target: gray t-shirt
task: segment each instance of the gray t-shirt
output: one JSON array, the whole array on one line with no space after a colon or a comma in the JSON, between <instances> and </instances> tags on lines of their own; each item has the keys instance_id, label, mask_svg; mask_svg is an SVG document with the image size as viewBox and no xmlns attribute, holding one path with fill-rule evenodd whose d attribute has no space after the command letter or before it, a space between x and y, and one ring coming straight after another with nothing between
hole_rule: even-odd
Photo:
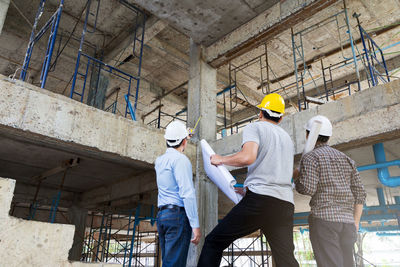
<instances>
[{"instance_id":1,"label":"gray t-shirt","mask_svg":"<svg viewBox=\"0 0 400 267\"><path fill-rule=\"evenodd\" d=\"M248 142L254 142L259 145L257 157L256 161L248 167L248 175L243 185L247 187L253 192L259 194L271 196L279 199L293 203L293 193L291 180L293 172L294 148L293 142L287 132L275 124L263 121L260 121L250 124L245 127L243 131L243 140L242 145Z\"/></svg>"}]
</instances>

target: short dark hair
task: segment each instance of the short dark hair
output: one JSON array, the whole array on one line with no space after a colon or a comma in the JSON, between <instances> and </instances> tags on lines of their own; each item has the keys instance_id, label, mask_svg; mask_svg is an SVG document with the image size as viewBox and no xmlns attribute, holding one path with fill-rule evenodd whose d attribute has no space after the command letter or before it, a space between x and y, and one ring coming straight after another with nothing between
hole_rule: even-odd
<instances>
[{"instance_id":1,"label":"short dark hair","mask_svg":"<svg viewBox=\"0 0 400 267\"><path fill-rule=\"evenodd\" d=\"M173 142L176 140L167 140L167 144L166 142L167 145L167 148L174 148L174 149L178 148L182 145L183 141L187 138L184 138L180 143L174 146L169 145L168 142Z\"/></svg>"},{"instance_id":2,"label":"short dark hair","mask_svg":"<svg viewBox=\"0 0 400 267\"><path fill-rule=\"evenodd\" d=\"M273 117L269 115L267 111L263 110L262 111L263 117L268 120L274 121L274 122L278 123L281 118L282 117ZM271 112L275 114L280 114L280 113L272 111Z\"/></svg>"},{"instance_id":3,"label":"short dark hair","mask_svg":"<svg viewBox=\"0 0 400 267\"><path fill-rule=\"evenodd\" d=\"M329 136L319 135L317 141L318 142L322 143L326 143L328 142L330 138ZM306 130L309 135L310 131L308 130Z\"/></svg>"}]
</instances>

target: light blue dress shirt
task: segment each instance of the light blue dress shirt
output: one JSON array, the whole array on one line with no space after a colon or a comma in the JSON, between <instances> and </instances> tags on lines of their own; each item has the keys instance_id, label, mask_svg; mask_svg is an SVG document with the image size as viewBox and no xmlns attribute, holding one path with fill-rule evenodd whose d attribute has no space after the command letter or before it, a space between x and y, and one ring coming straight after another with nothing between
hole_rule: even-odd
<instances>
[{"instance_id":1,"label":"light blue dress shirt","mask_svg":"<svg viewBox=\"0 0 400 267\"><path fill-rule=\"evenodd\" d=\"M192 171L192 166L188 158L182 153L173 148L168 148L165 153L156 159L155 163L155 167L157 179L158 193L158 207L170 204L179 206L184 208L192 228L198 228L199 224L195 191L192 180L193 176Z\"/></svg>"}]
</instances>

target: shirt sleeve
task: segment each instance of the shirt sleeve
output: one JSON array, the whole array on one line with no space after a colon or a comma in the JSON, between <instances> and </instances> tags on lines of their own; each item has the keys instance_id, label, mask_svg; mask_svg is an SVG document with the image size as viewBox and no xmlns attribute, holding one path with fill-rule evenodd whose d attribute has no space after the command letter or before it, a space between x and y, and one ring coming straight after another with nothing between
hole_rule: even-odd
<instances>
[{"instance_id":1,"label":"shirt sleeve","mask_svg":"<svg viewBox=\"0 0 400 267\"><path fill-rule=\"evenodd\" d=\"M319 171L318 164L317 160L311 157L304 155L306 156L303 156L300 162L300 173L298 179L295 180L296 191L300 193L301 194L313 196L316 192L319 179Z\"/></svg>"},{"instance_id":2,"label":"shirt sleeve","mask_svg":"<svg viewBox=\"0 0 400 267\"><path fill-rule=\"evenodd\" d=\"M366 192L361 181L361 179L358 170L357 170L354 162L352 162L352 166L353 170L352 172L350 184L351 190L355 200L355 204L364 204L366 200Z\"/></svg>"},{"instance_id":3,"label":"shirt sleeve","mask_svg":"<svg viewBox=\"0 0 400 267\"><path fill-rule=\"evenodd\" d=\"M192 228L199 228L199 222L197 208L196 197L192 179L193 177L192 170L192 166L190 162L187 158L182 159L178 159L175 164L174 173L175 178L178 185L179 191L179 195L183 201L186 214L189 220L190 224Z\"/></svg>"},{"instance_id":4,"label":"shirt sleeve","mask_svg":"<svg viewBox=\"0 0 400 267\"><path fill-rule=\"evenodd\" d=\"M257 131L257 128L255 123L252 123L248 125L243 129L243 134L242 147L245 143L250 142L254 142L258 144L259 146L260 142L259 135Z\"/></svg>"}]
</instances>

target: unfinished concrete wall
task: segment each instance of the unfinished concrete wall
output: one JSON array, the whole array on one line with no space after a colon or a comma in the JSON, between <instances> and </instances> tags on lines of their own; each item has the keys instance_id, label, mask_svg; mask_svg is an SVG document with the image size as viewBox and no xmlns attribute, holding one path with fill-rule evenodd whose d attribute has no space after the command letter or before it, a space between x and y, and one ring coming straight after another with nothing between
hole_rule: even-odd
<instances>
[{"instance_id":1,"label":"unfinished concrete wall","mask_svg":"<svg viewBox=\"0 0 400 267\"><path fill-rule=\"evenodd\" d=\"M35 142L41 142L55 148L67 149L74 152L87 154L99 158L110 159L128 163L133 161L145 164L153 164L157 156L164 154L166 147L162 130L156 129L117 115L99 110L64 96L50 92L20 81L11 80L4 76L0 75L0 133L15 135L21 136ZM195 146L189 144L185 153L195 165Z\"/></svg>"},{"instance_id":2,"label":"unfinished concrete wall","mask_svg":"<svg viewBox=\"0 0 400 267\"><path fill-rule=\"evenodd\" d=\"M110 264L97 263L91 264L76 262L68 262L68 253L72 245L75 227L72 225L47 223L24 220L8 216L15 186L15 180L0 178L0 266L3 267L23 266L42 267L52 267L56 266L69 267L91 266L93 267L110 266ZM115 267L121 265L111 265Z\"/></svg>"},{"instance_id":3,"label":"unfinished concrete wall","mask_svg":"<svg viewBox=\"0 0 400 267\"><path fill-rule=\"evenodd\" d=\"M305 143L305 131L304 126L309 119L316 115L324 115L328 117L333 124L333 135L329 144L343 150L384 141L400 137L400 79L386 84L367 89L342 99L319 106L314 107L310 109L284 117L280 126L286 130L291 136L295 144L295 151L297 155L303 151ZM242 134L240 133L216 141L212 144L216 152L222 154L229 154L240 150Z\"/></svg>"}]
</instances>

